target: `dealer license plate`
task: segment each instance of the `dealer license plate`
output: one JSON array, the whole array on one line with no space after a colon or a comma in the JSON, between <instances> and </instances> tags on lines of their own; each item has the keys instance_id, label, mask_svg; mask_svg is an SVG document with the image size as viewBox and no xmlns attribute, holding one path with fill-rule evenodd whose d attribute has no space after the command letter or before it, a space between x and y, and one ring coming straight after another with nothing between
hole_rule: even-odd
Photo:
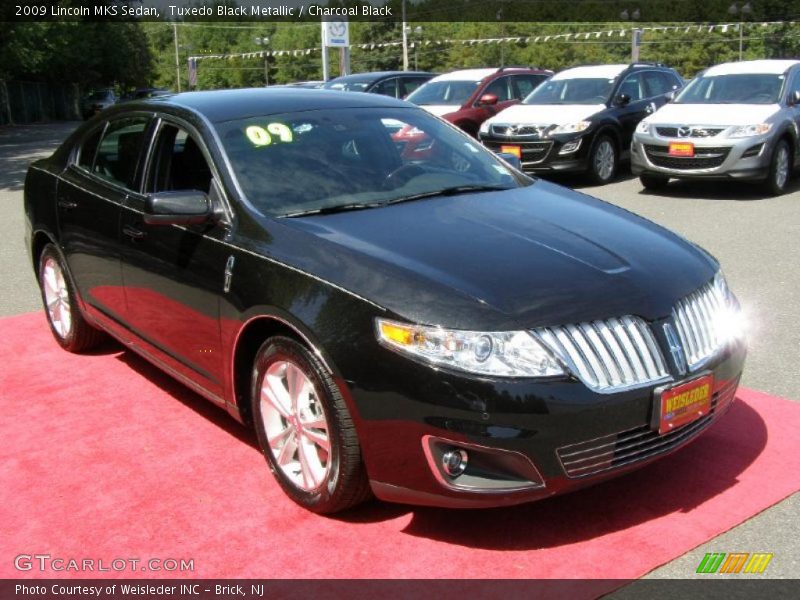
<instances>
[{"instance_id":1,"label":"dealer license plate","mask_svg":"<svg viewBox=\"0 0 800 600\"><path fill-rule=\"evenodd\" d=\"M669 145L668 153L670 156L683 157L693 157L695 153L694 147L693 143L687 142L671 142Z\"/></svg>"},{"instance_id":2,"label":"dealer license plate","mask_svg":"<svg viewBox=\"0 0 800 600\"><path fill-rule=\"evenodd\" d=\"M502 153L511 154L521 159L521 147L517 145L502 145L500 151Z\"/></svg>"},{"instance_id":3,"label":"dealer license plate","mask_svg":"<svg viewBox=\"0 0 800 600\"><path fill-rule=\"evenodd\" d=\"M659 406L660 412L658 433L662 435L682 426L692 422L710 413L713 388L713 375L707 375L697 379L668 388L661 393Z\"/></svg>"}]
</instances>

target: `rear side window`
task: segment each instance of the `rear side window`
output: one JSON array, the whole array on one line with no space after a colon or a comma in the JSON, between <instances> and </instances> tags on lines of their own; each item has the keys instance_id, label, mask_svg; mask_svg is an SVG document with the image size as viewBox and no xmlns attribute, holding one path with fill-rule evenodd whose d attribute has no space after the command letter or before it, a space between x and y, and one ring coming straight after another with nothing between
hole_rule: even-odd
<instances>
[{"instance_id":1,"label":"rear side window","mask_svg":"<svg viewBox=\"0 0 800 600\"><path fill-rule=\"evenodd\" d=\"M87 136L79 148L78 153L78 159L77 164L82 167L90 171L92 170L98 145L104 130L105 124L103 126L99 127Z\"/></svg>"},{"instance_id":2,"label":"rear side window","mask_svg":"<svg viewBox=\"0 0 800 600\"><path fill-rule=\"evenodd\" d=\"M149 119L145 117L133 117L110 122L100 143L94 163L93 172L100 177L134 191L136 171Z\"/></svg>"},{"instance_id":3,"label":"rear side window","mask_svg":"<svg viewBox=\"0 0 800 600\"><path fill-rule=\"evenodd\" d=\"M397 78L391 78L378 83L371 91L374 93L392 97L397 97L397 86L398 82Z\"/></svg>"}]
</instances>

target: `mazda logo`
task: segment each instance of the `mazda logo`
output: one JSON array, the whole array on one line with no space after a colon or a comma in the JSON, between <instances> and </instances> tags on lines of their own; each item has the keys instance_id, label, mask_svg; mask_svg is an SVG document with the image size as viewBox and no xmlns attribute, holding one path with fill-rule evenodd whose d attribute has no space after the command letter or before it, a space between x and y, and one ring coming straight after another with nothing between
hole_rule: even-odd
<instances>
[{"instance_id":1,"label":"mazda logo","mask_svg":"<svg viewBox=\"0 0 800 600\"><path fill-rule=\"evenodd\" d=\"M692 134L692 129L689 127L679 127L677 132L679 137L688 137Z\"/></svg>"}]
</instances>

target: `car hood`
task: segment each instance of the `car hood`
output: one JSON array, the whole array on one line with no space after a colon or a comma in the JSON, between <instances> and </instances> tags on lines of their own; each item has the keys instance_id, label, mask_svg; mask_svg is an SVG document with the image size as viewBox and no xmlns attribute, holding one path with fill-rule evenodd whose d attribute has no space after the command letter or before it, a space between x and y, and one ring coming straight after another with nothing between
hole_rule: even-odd
<instances>
[{"instance_id":1,"label":"car hood","mask_svg":"<svg viewBox=\"0 0 800 600\"><path fill-rule=\"evenodd\" d=\"M410 321L469 329L502 330L559 324L631 314L653 320L668 316L675 302L711 279L718 265L707 253L667 230L617 207L542 180L526 188L420 200L387 207L319 216L280 219L286 242L270 246L285 248L286 256L277 258L370 301Z\"/></svg>"},{"instance_id":2,"label":"car hood","mask_svg":"<svg viewBox=\"0 0 800 600\"><path fill-rule=\"evenodd\" d=\"M601 104L591 105L530 105L518 104L505 109L490 119L489 123L506 123L511 124L518 123L552 125L561 125L578 122L606 109L605 105Z\"/></svg>"},{"instance_id":3,"label":"car hood","mask_svg":"<svg viewBox=\"0 0 800 600\"><path fill-rule=\"evenodd\" d=\"M683 125L712 125L725 126L746 125L762 123L778 112L781 107L777 104L760 105L746 104L682 104L668 103L646 119L647 123L660 124Z\"/></svg>"},{"instance_id":4,"label":"car hood","mask_svg":"<svg viewBox=\"0 0 800 600\"><path fill-rule=\"evenodd\" d=\"M420 109L421 108L427 111L436 116L441 117L448 114L456 112L462 107L454 105L420 105Z\"/></svg>"}]
</instances>

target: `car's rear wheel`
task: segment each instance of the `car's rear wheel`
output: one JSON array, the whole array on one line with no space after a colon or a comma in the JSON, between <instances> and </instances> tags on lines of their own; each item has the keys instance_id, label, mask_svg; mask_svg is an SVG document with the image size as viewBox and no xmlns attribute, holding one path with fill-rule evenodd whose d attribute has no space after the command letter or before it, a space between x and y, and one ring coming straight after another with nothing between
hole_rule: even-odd
<instances>
[{"instance_id":1,"label":"car's rear wheel","mask_svg":"<svg viewBox=\"0 0 800 600\"><path fill-rule=\"evenodd\" d=\"M106 338L105 334L87 323L80 311L75 292L59 254L53 244L47 244L41 253L39 263L39 281L44 306L50 328L57 342L65 349L71 352L81 352L89 350L103 342Z\"/></svg>"},{"instance_id":2,"label":"car's rear wheel","mask_svg":"<svg viewBox=\"0 0 800 600\"><path fill-rule=\"evenodd\" d=\"M609 136L605 135L600 135L596 140L590 153L589 162L589 174L593 182L600 185L606 184L612 181L616 174L618 167L618 159L616 147L613 139Z\"/></svg>"},{"instance_id":3,"label":"car's rear wheel","mask_svg":"<svg viewBox=\"0 0 800 600\"><path fill-rule=\"evenodd\" d=\"M303 507L318 513L332 513L342 511L368 499L371 493L361 457L360 447L352 420L340 391L317 357L296 341L285 337L275 337L266 341L258 351L255 361L251 394L252 407L257 435L262 451L276 479L288 496Z\"/></svg>"},{"instance_id":4,"label":"car's rear wheel","mask_svg":"<svg viewBox=\"0 0 800 600\"><path fill-rule=\"evenodd\" d=\"M790 147L788 143L785 139L780 139L774 148L770 165L768 176L765 182L765 187L767 192L774 195L779 195L784 193L788 185L792 170L792 155Z\"/></svg>"},{"instance_id":5,"label":"car's rear wheel","mask_svg":"<svg viewBox=\"0 0 800 600\"><path fill-rule=\"evenodd\" d=\"M652 190L656 190L663 189L669 182L669 177L651 174L642 174L640 177L640 182L645 189Z\"/></svg>"}]
</instances>

